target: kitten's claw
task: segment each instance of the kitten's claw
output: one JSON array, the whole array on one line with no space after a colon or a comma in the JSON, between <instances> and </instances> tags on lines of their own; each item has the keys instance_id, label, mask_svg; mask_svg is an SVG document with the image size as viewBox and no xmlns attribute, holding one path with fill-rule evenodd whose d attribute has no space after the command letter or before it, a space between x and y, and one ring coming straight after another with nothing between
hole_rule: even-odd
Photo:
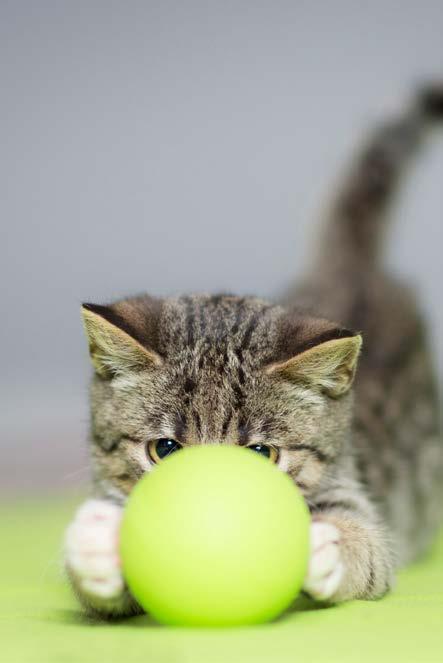
<instances>
[{"instance_id":1,"label":"kitten's claw","mask_svg":"<svg viewBox=\"0 0 443 663\"><path fill-rule=\"evenodd\" d=\"M67 530L65 544L67 569L78 589L89 596L104 599L113 599L121 595L124 591L124 583L121 572L120 558L118 552L118 539L122 513L122 508L103 500L88 500L77 512L73 521Z\"/></svg>"},{"instance_id":2,"label":"kitten's claw","mask_svg":"<svg viewBox=\"0 0 443 663\"><path fill-rule=\"evenodd\" d=\"M317 600L324 601L331 599L338 589L344 574L344 565L341 558L340 547L340 534L337 528L329 522L315 521L311 525L311 555L308 568L307 576L304 583L304 590L313 598Z\"/></svg>"}]
</instances>

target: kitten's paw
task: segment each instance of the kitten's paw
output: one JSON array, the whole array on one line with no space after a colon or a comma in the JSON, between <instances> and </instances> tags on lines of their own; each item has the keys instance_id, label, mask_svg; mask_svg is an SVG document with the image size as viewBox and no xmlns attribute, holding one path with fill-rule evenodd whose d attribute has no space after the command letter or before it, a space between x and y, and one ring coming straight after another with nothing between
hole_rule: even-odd
<instances>
[{"instance_id":1,"label":"kitten's paw","mask_svg":"<svg viewBox=\"0 0 443 663\"><path fill-rule=\"evenodd\" d=\"M303 589L313 598L317 600L324 601L331 599L338 589L344 574L344 564L341 558L340 547L340 534L337 528L331 523L319 521L314 521L311 525L311 553L308 570Z\"/></svg>"},{"instance_id":2,"label":"kitten's paw","mask_svg":"<svg viewBox=\"0 0 443 663\"><path fill-rule=\"evenodd\" d=\"M65 542L65 558L67 570L77 590L92 599L106 600L117 598L123 594L125 588L121 571L121 567L118 549L119 545L119 532L123 509L107 501L90 499L77 512L73 521L67 530Z\"/></svg>"}]
</instances>

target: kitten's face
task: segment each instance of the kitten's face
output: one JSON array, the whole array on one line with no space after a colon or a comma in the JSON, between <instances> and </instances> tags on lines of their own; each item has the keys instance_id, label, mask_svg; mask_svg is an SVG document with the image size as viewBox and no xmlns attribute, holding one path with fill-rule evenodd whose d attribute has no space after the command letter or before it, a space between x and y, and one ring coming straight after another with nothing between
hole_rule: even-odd
<instances>
[{"instance_id":1,"label":"kitten's face","mask_svg":"<svg viewBox=\"0 0 443 663\"><path fill-rule=\"evenodd\" d=\"M99 370L92 384L92 431L95 480L101 492L124 497L144 472L148 471L169 452L195 444L237 444L251 447L251 453L262 453L290 474L306 494L317 485L328 465L337 455L349 424L349 398L331 397L332 381L330 361L322 385L318 384L318 362L325 353L324 364L331 357L331 344L345 345L354 342L355 337L319 322L313 334L313 322L292 324L293 338L288 342L288 317L282 309L254 299L200 296L163 301L155 329L155 346L143 338L143 348L149 347L156 360L133 366L137 361L127 362L127 349L110 349L109 336L113 328L105 320L106 352L114 353L113 366L124 356L123 365L111 372ZM126 303L114 305L113 310L127 322L124 331L131 329L131 338L142 339L139 330L144 324L141 305L131 307ZM101 342L103 330L87 326L93 353ZM304 365L313 359L315 370ZM315 381L308 379L316 371ZM292 361L293 356L305 359ZM137 342L136 352L142 351Z\"/></svg>"}]
</instances>

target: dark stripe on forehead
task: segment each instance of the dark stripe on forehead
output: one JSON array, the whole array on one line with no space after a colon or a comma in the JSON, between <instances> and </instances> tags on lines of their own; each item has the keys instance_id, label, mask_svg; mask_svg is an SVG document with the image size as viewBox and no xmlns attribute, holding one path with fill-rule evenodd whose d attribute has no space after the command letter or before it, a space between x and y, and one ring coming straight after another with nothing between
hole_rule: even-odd
<instances>
[{"instance_id":1,"label":"dark stripe on forehead","mask_svg":"<svg viewBox=\"0 0 443 663\"><path fill-rule=\"evenodd\" d=\"M251 317L248 324L241 341L241 350L245 350L248 349L250 344L253 333L256 328L258 321L262 315L263 311L255 312Z\"/></svg>"},{"instance_id":2,"label":"dark stripe on forehead","mask_svg":"<svg viewBox=\"0 0 443 663\"><path fill-rule=\"evenodd\" d=\"M185 297L184 300L186 307L186 311L185 318L186 322L187 338L187 342L190 346L194 345L194 340L195 336L194 331L194 319L195 317L193 303L191 297Z\"/></svg>"},{"instance_id":3,"label":"dark stripe on forehead","mask_svg":"<svg viewBox=\"0 0 443 663\"><path fill-rule=\"evenodd\" d=\"M231 333L234 337L238 333L240 326L242 320L244 316L245 304L245 298L239 301L235 311L235 320L233 325L231 329Z\"/></svg>"},{"instance_id":4,"label":"dark stripe on forehead","mask_svg":"<svg viewBox=\"0 0 443 663\"><path fill-rule=\"evenodd\" d=\"M190 394L195 390L196 386L196 381L189 377L185 379L184 386L184 390L186 394Z\"/></svg>"},{"instance_id":5,"label":"dark stripe on forehead","mask_svg":"<svg viewBox=\"0 0 443 663\"><path fill-rule=\"evenodd\" d=\"M225 437L227 433L230 424L232 420L232 418L233 414L231 410L225 417L225 418L222 425L222 437Z\"/></svg>"},{"instance_id":6,"label":"dark stripe on forehead","mask_svg":"<svg viewBox=\"0 0 443 663\"><path fill-rule=\"evenodd\" d=\"M244 335L243 340L241 344L241 350L246 350L247 349L251 351L252 347L251 341L258 324L260 321L265 319L268 312L274 308L272 305L267 305L255 312L250 319L250 321ZM260 335L262 341L264 340L267 329L263 328Z\"/></svg>"},{"instance_id":7,"label":"dark stripe on forehead","mask_svg":"<svg viewBox=\"0 0 443 663\"><path fill-rule=\"evenodd\" d=\"M200 416L198 412L194 411L193 416L194 414L195 425L197 432L198 435L201 436L202 429L201 420Z\"/></svg>"},{"instance_id":8,"label":"dark stripe on forehead","mask_svg":"<svg viewBox=\"0 0 443 663\"><path fill-rule=\"evenodd\" d=\"M246 422L242 419L240 419L238 429L238 442L240 446L245 446L248 444L249 440L249 432L250 434L249 428Z\"/></svg>"},{"instance_id":9,"label":"dark stripe on forehead","mask_svg":"<svg viewBox=\"0 0 443 663\"><path fill-rule=\"evenodd\" d=\"M187 425L186 417L181 414L177 414L175 418L174 429L174 438L178 441L182 441L185 437Z\"/></svg>"},{"instance_id":10,"label":"dark stripe on forehead","mask_svg":"<svg viewBox=\"0 0 443 663\"><path fill-rule=\"evenodd\" d=\"M205 313L206 307L200 306L198 310L199 314L199 332L201 337L203 337L205 333L205 326L206 328L205 321Z\"/></svg>"},{"instance_id":11,"label":"dark stripe on forehead","mask_svg":"<svg viewBox=\"0 0 443 663\"><path fill-rule=\"evenodd\" d=\"M234 405L237 410L240 410L244 404L246 396L240 384L238 384L234 382L232 385L232 390L234 397Z\"/></svg>"}]
</instances>

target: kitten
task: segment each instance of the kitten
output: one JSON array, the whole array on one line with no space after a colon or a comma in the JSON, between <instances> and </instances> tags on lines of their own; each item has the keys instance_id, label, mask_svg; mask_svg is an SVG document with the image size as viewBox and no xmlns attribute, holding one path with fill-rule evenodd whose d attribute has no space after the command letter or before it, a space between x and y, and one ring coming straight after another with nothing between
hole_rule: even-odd
<instances>
[{"instance_id":1,"label":"kitten","mask_svg":"<svg viewBox=\"0 0 443 663\"><path fill-rule=\"evenodd\" d=\"M386 274L379 259L385 214L403 167L431 120L443 117L443 87L421 92L410 111L378 130L360 155L333 206L320 252L305 280L278 305L250 297L196 295L158 300L144 294L106 306L83 304L83 316L95 373L91 388L91 449L95 496L80 508L66 536L66 568L80 601L89 612L106 616L135 614L140 611L122 580L118 551L118 532L124 501L138 479L164 457L187 445L212 443L239 444L267 457L290 475L302 491L312 513L310 562L304 590L315 599L335 602L358 598L371 599L383 596L393 584L394 570L425 550L442 518L443 445L439 430L438 397L423 325L411 292Z\"/></svg>"}]
</instances>

